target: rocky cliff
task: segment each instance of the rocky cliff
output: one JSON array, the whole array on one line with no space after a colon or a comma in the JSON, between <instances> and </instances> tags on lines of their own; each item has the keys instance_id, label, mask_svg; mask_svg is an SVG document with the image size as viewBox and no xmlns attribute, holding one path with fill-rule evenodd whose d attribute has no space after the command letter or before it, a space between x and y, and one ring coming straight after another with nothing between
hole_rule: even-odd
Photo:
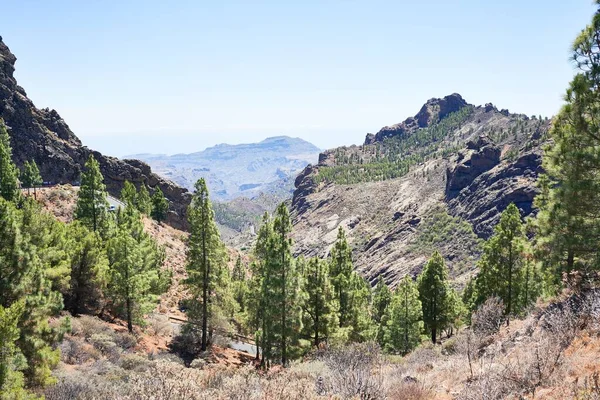
<instances>
[{"instance_id":1,"label":"rocky cliff","mask_svg":"<svg viewBox=\"0 0 600 400\"><path fill-rule=\"evenodd\" d=\"M373 282L382 274L392 285L407 274L416 275L434 250L440 250L450 266L452 275L460 284L473 273L480 250L481 240L489 237L503 210L511 203L516 203L524 217L533 212L532 202L536 193L535 180L541 169L541 147L550 124L549 120L499 110L491 104L476 106L469 104L458 94L429 100L416 115L398 124L385 127L375 134L368 134L364 144L328 150L320 155L318 164L309 166L298 176L292 206L296 252L308 255L326 255L334 241L337 228L343 226L353 247L357 269Z\"/></svg>"},{"instance_id":2,"label":"rocky cliff","mask_svg":"<svg viewBox=\"0 0 600 400\"><path fill-rule=\"evenodd\" d=\"M16 58L0 38L0 116L9 128L15 162L20 166L27 160L35 160L39 167L44 181L56 183L72 183L78 181L85 162L91 154L98 160L109 192L113 195L118 195L125 180L129 180L138 186L145 182L150 188L160 187L171 204L167 222L177 228L185 228L185 212L190 200L190 192L154 174L148 165L136 160L121 160L103 155L85 147L55 110L36 108L34 104L28 97L24 89L18 85L14 75Z\"/></svg>"}]
</instances>

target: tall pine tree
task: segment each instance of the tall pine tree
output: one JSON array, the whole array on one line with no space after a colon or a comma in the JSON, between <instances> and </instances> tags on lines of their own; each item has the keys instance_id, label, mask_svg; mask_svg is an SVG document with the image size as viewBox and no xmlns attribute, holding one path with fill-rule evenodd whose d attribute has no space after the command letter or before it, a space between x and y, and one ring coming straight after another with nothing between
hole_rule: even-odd
<instances>
[{"instance_id":1,"label":"tall pine tree","mask_svg":"<svg viewBox=\"0 0 600 400\"><path fill-rule=\"evenodd\" d=\"M449 321L450 311L450 289L448 285L448 270L440 253L436 251L427 263L418 278L418 283L419 299L422 305L423 320L425 327L431 334L431 339L434 344L437 342L437 334L446 327Z\"/></svg>"},{"instance_id":2,"label":"tall pine tree","mask_svg":"<svg viewBox=\"0 0 600 400\"><path fill-rule=\"evenodd\" d=\"M165 291L167 286L167 278L161 271L163 260L163 254L154 241L144 230L140 214L131 207L127 207L118 213L116 234L108 241L107 251L109 263L107 293L116 312L126 318L129 332L133 332L133 323L142 322L142 317L154 307L158 300L158 296Z\"/></svg>"},{"instance_id":3,"label":"tall pine tree","mask_svg":"<svg viewBox=\"0 0 600 400\"><path fill-rule=\"evenodd\" d=\"M9 201L13 201L17 199L19 195L18 182L18 170L12 160L12 149L10 145L10 138L4 121L0 118L0 196Z\"/></svg>"},{"instance_id":4,"label":"tall pine tree","mask_svg":"<svg viewBox=\"0 0 600 400\"><path fill-rule=\"evenodd\" d=\"M506 306L507 325L511 315L519 313L524 305L518 301L524 288L524 280L525 276L523 268L524 262L526 237L518 208L513 203L502 213L499 224L495 227L493 236L486 242L483 254L479 262L479 272L476 279L475 289L477 296L475 305L481 304L490 297L497 296L501 298Z\"/></svg>"},{"instance_id":5,"label":"tall pine tree","mask_svg":"<svg viewBox=\"0 0 600 400\"><path fill-rule=\"evenodd\" d=\"M151 217L155 219L159 224L166 219L169 207L169 202L165 197L160 187L157 186L151 199L152 203Z\"/></svg>"},{"instance_id":6,"label":"tall pine tree","mask_svg":"<svg viewBox=\"0 0 600 400\"><path fill-rule=\"evenodd\" d=\"M214 319L223 304L219 302L220 298L216 294L217 289L223 290L228 283L224 278L225 262L225 249L214 219L214 213L209 199L209 195L205 180L201 178L195 185L195 191L193 195L191 204L188 210L188 219L190 226L190 234L188 246L186 270L189 277L185 281L192 297L191 307L188 313L188 320L191 326L195 328L199 327L201 334L200 350L205 351L209 344L209 340L212 334Z\"/></svg>"},{"instance_id":7,"label":"tall pine tree","mask_svg":"<svg viewBox=\"0 0 600 400\"><path fill-rule=\"evenodd\" d=\"M81 183L75 213L75 217L91 230L99 233L106 238L109 218L108 213L109 205L107 199L107 194L99 164L91 154L85 165L85 169L81 176Z\"/></svg>"},{"instance_id":8,"label":"tall pine tree","mask_svg":"<svg viewBox=\"0 0 600 400\"><path fill-rule=\"evenodd\" d=\"M23 168L23 172L21 174L21 179L23 187L27 188L29 196L30 190L32 187L34 190L34 198L37 198L36 188L42 185L43 181L38 167L34 160L30 161L26 161Z\"/></svg>"},{"instance_id":9,"label":"tall pine tree","mask_svg":"<svg viewBox=\"0 0 600 400\"><path fill-rule=\"evenodd\" d=\"M393 294L391 303L385 312L386 316L382 319L386 321L384 329L384 348L392 353L407 354L417 346L420 342L420 337L423 327L422 314L422 307L417 286L410 276L405 276L401 281Z\"/></svg>"},{"instance_id":10,"label":"tall pine tree","mask_svg":"<svg viewBox=\"0 0 600 400\"><path fill-rule=\"evenodd\" d=\"M303 287L306 297L303 304L303 319L304 323L303 328L306 335L310 337L314 346L318 348L321 342L328 339L335 331L339 327L338 318L338 306L333 287L330 281L328 267L328 263L317 258L312 258L307 264L304 272Z\"/></svg>"}]
</instances>

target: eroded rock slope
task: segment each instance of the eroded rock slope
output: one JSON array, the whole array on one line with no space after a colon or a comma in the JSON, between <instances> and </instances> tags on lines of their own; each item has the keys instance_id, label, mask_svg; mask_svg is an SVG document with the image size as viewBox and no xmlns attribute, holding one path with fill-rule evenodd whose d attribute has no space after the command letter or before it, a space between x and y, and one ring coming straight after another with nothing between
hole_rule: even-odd
<instances>
[{"instance_id":1,"label":"eroded rock slope","mask_svg":"<svg viewBox=\"0 0 600 400\"><path fill-rule=\"evenodd\" d=\"M292 206L296 252L308 255L326 255L335 239L338 226L345 228L354 249L356 267L373 283L381 273L392 285L407 274L417 275L434 249L440 250L450 266L452 274L459 284L473 273L480 250L481 240L489 237L503 210L513 201L525 217L533 212L532 202L536 193L535 180L541 169L541 147L550 124L549 120L500 110L491 104L476 106L469 104L457 93L440 99L430 99L416 115L399 124L382 128L377 134L368 134L363 145L337 148L320 154L318 165L310 165L298 176Z\"/></svg>"}]
</instances>

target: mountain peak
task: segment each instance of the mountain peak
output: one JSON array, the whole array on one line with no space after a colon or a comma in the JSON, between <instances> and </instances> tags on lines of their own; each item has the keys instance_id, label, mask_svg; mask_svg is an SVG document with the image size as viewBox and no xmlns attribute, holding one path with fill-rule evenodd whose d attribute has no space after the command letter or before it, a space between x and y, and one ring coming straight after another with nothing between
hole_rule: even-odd
<instances>
[{"instance_id":1,"label":"mountain peak","mask_svg":"<svg viewBox=\"0 0 600 400\"><path fill-rule=\"evenodd\" d=\"M470 105L468 104L459 93L454 93L441 98L431 98L423 105L418 113L413 117L408 118L403 122L390 126L383 127L376 135L368 134L364 144L372 144L375 142L381 141L387 137L402 135L408 134L420 128L425 128L436 122L440 121L450 114Z\"/></svg>"}]
</instances>

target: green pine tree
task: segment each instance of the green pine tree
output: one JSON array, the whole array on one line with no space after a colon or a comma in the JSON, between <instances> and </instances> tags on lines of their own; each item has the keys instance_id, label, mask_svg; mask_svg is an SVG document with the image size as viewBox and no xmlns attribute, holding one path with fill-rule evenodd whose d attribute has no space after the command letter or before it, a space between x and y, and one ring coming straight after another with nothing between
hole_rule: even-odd
<instances>
[{"instance_id":1,"label":"green pine tree","mask_svg":"<svg viewBox=\"0 0 600 400\"><path fill-rule=\"evenodd\" d=\"M273 339L277 343L282 365L288 366L291 347L297 345L298 335L302 326L301 320L300 283L300 277L297 272L295 263L292 256L291 221L287 206L282 202L277 208L273 224L273 234L271 239L268 243L268 261L266 265L266 274L270 276L269 282L271 286L268 291L270 295L265 301L271 316Z\"/></svg>"},{"instance_id":2,"label":"green pine tree","mask_svg":"<svg viewBox=\"0 0 600 400\"><path fill-rule=\"evenodd\" d=\"M417 286L410 276L405 276L396 289L393 294L390 305L386 309L384 318L381 319L387 321L384 330L384 348L388 351L393 353L406 354L413 350L420 342L420 337L423 327L422 314L422 307Z\"/></svg>"},{"instance_id":3,"label":"green pine tree","mask_svg":"<svg viewBox=\"0 0 600 400\"><path fill-rule=\"evenodd\" d=\"M149 216L152 211L152 200L150 196L146 184L142 183L135 199L135 205L138 210L143 214Z\"/></svg>"},{"instance_id":4,"label":"green pine tree","mask_svg":"<svg viewBox=\"0 0 600 400\"><path fill-rule=\"evenodd\" d=\"M525 249L526 239L519 211L515 205L511 204L502 214L499 223L495 228L493 236L486 242L483 254L479 262L479 272L476 279L475 290L477 294L476 305L481 305L488 297L497 296L501 298L506 308L507 324L509 324L510 316L520 313L524 305L519 299L524 289L524 280L525 276L523 267L525 263ZM535 301L534 296L530 295L530 301Z\"/></svg>"},{"instance_id":5,"label":"green pine tree","mask_svg":"<svg viewBox=\"0 0 600 400\"><path fill-rule=\"evenodd\" d=\"M38 397L30 394L24 389L24 380L22 370L27 362L16 345L16 343L20 336L20 331L18 327L18 323L22 316L25 309L23 301L19 301L6 308L0 305L0 399L16 399L21 400L38 399Z\"/></svg>"},{"instance_id":6,"label":"green pine tree","mask_svg":"<svg viewBox=\"0 0 600 400\"><path fill-rule=\"evenodd\" d=\"M339 305L339 319L340 327L345 329L348 333L348 339L352 341L364 341L370 338L371 334L370 314L369 313L370 290L367 283L354 269L351 250L347 242L344 230L340 227L338 231L337 239L331 251L329 271Z\"/></svg>"},{"instance_id":7,"label":"green pine tree","mask_svg":"<svg viewBox=\"0 0 600 400\"><path fill-rule=\"evenodd\" d=\"M55 382L50 370L59 362L59 351L53 348L62 333L62 327L52 328L49 324L49 319L57 314L63 307L61 294L52 289L52 281L48 278L52 268L46 268L40 255L46 249L40 249L32 242L31 229L28 225L31 219L23 217L23 211L17 210L13 204L0 199L0 305L6 309L20 301L26 306L17 326L21 333L16 344L27 361L23 371L28 384L32 386L43 386Z\"/></svg>"},{"instance_id":8,"label":"green pine tree","mask_svg":"<svg viewBox=\"0 0 600 400\"><path fill-rule=\"evenodd\" d=\"M214 327L215 319L224 305L216 294L218 287L222 290L228 283L226 278L223 274L227 269L225 265L226 259L225 249L214 219L214 213L209 199L209 195L205 180L201 178L195 185L195 191L193 195L191 204L188 210L188 219L190 226L190 237L188 243L187 262L186 269L188 277L185 281L191 295L191 306L188 312L188 320L192 329L199 329L201 333L200 351L204 351L208 348Z\"/></svg>"},{"instance_id":9,"label":"green pine tree","mask_svg":"<svg viewBox=\"0 0 600 400\"><path fill-rule=\"evenodd\" d=\"M423 320L425 328L431 333L431 339L434 344L437 342L438 334L442 329L446 328L449 322L450 306L450 289L448 285L448 270L440 253L436 251L427 263L418 278L418 286L419 296L422 306Z\"/></svg>"},{"instance_id":10,"label":"green pine tree","mask_svg":"<svg viewBox=\"0 0 600 400\"><path fill-rule=\"evenodd\" d=\"M303 306L303 328L306 335L310 337L314 346L318 348L321 342L328 339L335 331L339 327L338 316L338 306L333 287L330 281L328 267L328 263L317 258L312 258L307 264L304 273L303 286L303 290L306 294Z\"/></svg>"},{"instance_id":11,"label":"green pine tree","mask_svg":"<svg viewBox=\"0 0 600 400\"><path fill-rule=\"evenodd\" d=\"M135 186L129 181L125 181L122 189L120 195L120 199L125 205L137 208L136 203L138 193Z\"/></svg>"},{"instance_id":12,"label":"green pine tree","mask_svg":"<svg viewBox=\"0 0 600 400\"><path fill-rule=\"evenodd\" d=\"M32 162L26 161L24 165L23 171L21 174L21 179L23 187L27 188L29 196L30 190L32 187L34 190L34 198L37 198L36 188L42 185L43 181L38 167L34 160L30 161Z\"/></svg>"},{"instance_id":13,"label":"green pine tree","mask_svg":"<svg viewBox=\"0 0 600 400\"><path fill-rule=\"evenodd\" d=\"M387 322L385 314L387 308L391 302L392 297L392 293L380 274L377 284L373 290L372 299L372 318L377 327L377 342L383 345L384 339L385 329Z\"/></svg>"},{"instance_id":14,"label":"green pine tree","mask_svg":"<svg viewBox=\"0 0 600 400\"><path fill-rule=\"evenodd\" d=\"M70 278L69 287L65 295L66 308L75 316L83 312L93 312L100 309L103 291L105 290L108 270L108 262L102 241L98 234L89 230L77 221L69 225L68 230L70 240Z\"/></svg>"},{"instance_id":15,"label":"green pine tree","mask_svg":"<svg viewBox=\"0 0 600 400\"><path fill-rule=\"evenodd\" d=\"M18 182L19 171L12 160L12 149L10 145L10 138L4 121L0 118L0 196L9 201L14 201L20 196Z\"/></svg>"},{"instance_id":16,"label":"green pine tree","mask_svg":"<svg viewBox=\"0 0 600 400\"><path fill-rule=\"evenodd\" d=\"M81 176L81 183L75 213L75 218L79 220L87 227L91 230L99 233L106 238L108 234L107 230L109 222L108 210L109 206L107 199L107 194L99 164L91 154L85 165L85 170Z\"/></svg>"},{"instance_id":17,"label":"green pine tree","mask_svg":"<svg viewBox=\"0 0 600 400\"><path fill-rule=\"evenodd\" d=\"M116 234L108 241L107 250L109 263L108 276L107 294L115 311L126 318L129 332L133 332L133 323L142 323L142 317L154 307L158 300L158 296L165 291L168 285L167 278L161 271L164 254L150 236L144 232L140 214L131 207L127 207L118 213Z\"/></svg>"},{"instance_id":18,"label":"green pine tree","mask_svg":"<svg viewBox=\"0 0 600 400\"><path fill-rule=\"evenodd\" d=\"M537 216L536 254L553 278L553 284L559 288L564 273L579 271L583 276L583 283L589 283L587 278L600 269L600 206L600 154L598 150L600 143L600 127L596 121L596 116L600 107L600 96L598 92L600 81L600 50L597 45L600 34L600 6L591 22L576 39L573 45L572 56L579 70L567 89L565 98L566 103L554 120L550 133L551 141L544 154L543 165L545 172L537 181L542 193L536 197L536 205L540 210Z\"/></svg>"},{"instance_id":19,"label":"green pine tree","mask_svg":"<svg viewBox=\"0 0 600 400\"><path fill-rule=\"evenodd\" d=\"M169 202L165 197L160 187L157 187L154 192L152 199L152 206L151 217L155 219L159 224L166 219L169 207Z\"/></svg>"}]
</instances>

